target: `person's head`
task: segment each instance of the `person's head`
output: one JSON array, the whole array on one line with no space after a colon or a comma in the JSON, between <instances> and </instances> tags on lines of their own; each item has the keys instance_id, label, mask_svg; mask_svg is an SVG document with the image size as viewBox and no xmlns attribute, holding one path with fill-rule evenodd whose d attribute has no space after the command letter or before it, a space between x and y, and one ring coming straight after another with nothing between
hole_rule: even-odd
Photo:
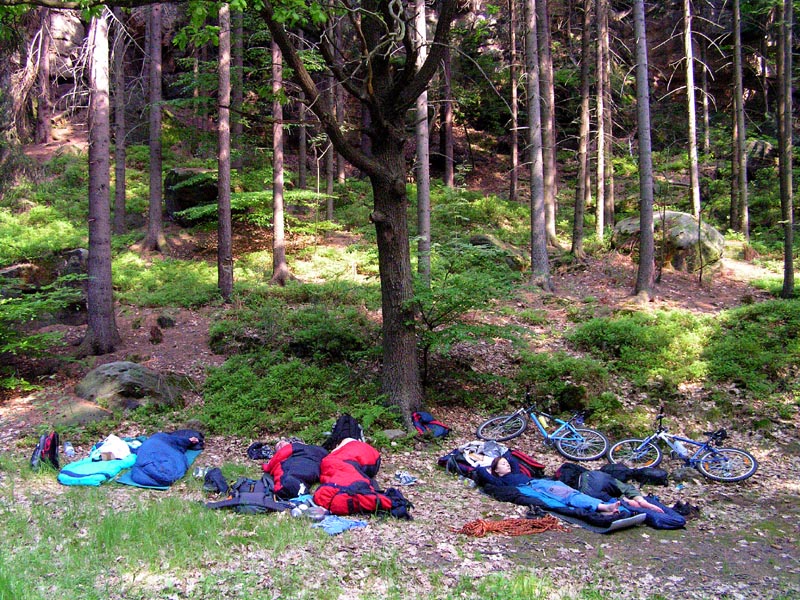
<instances>
[{"instance_id":1,"label":"person's head","mask_svg":"<svg viewBox=\"0 0 800 600\"><path fill-rule=\"evenodd\" d=\"M511 466L509 462L506 458L502 457L496 457L492 462L490 470L492 475L500 477L511 473Z\"/></svg>"},{"instance_id":2,"label":"person's head","mask_svg":"<svg viewBox=\"0 0 800 600\"><path fill-rule=\"evenodd\" d=\"M284 447L290 444L290 442L286 439L280 439L275 445L275 450L276 452L283 448Z\"/></svg>"}]
</instances>

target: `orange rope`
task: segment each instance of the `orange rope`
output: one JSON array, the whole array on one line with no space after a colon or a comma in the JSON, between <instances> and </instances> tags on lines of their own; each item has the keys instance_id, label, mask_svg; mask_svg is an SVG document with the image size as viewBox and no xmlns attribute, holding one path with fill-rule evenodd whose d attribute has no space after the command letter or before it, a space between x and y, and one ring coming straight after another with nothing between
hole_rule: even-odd
<instances>
[{"instance_id":1,"label":"orange rope","mask_svg":"<svg viewBox=\"0 0 800 600\"><path fill-rule=\"evenodd\" d=\"M488 521L480 519L466 523L460 530L452 529L457 533L478 537L483 537L489 533L500 533L513 536L534 534L546 531L568 531L557 518L551 515L533 519L525 519L519 518L496 521Z\"/></svg>"}]
</instances>

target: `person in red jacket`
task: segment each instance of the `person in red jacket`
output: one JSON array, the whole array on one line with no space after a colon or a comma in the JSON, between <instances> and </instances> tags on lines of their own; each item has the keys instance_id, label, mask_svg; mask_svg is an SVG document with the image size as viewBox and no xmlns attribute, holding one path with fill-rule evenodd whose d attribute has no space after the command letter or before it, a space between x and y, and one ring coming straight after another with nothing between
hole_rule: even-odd
<instances>
[{"instance_id":1,"label":"person in red jacket","mask_svg":"<svg viewBox=\"0 0 800 600\"><path fill-rule=\"evenodd\" d=\"M274 492L277 497L288 500L309 493L312 486L320 480L320 465L323 458L329 454L324 448L296 441L280 440L275 447L275 454L268 462L262 466L263 471L271 475L274 481Z\"/></svg>"}]
</instances>

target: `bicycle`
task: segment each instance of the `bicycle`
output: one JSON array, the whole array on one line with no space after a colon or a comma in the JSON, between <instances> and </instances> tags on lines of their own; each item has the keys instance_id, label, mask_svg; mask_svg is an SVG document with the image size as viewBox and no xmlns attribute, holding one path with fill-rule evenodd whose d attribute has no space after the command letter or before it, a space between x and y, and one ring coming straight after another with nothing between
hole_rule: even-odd
<instances>
[{"instance_id":1,"label":"bicycle","mask_svg":"<svg viewBox=\"0 0 800 600\"><path fill-rule=\"evenodd\" d=\"M619 463L632 468L659 466L663 459L663 453L657 441L661 441L670 447L672 455L681 460L688 466L695 468L704 476L714 481L725 482L735 482L744 480L752 476L758 468L757 460L748 452L735 448L723 448L715 446L728 437L726 429L721 429L711 432L704 432L708 439L702 442L671 434L663 424L664 410L662 405L656 419L655 431L644 439L626 439L616 443L608 450L608 457L611 463Z\"/></svg>"},{"instance_id":2,"label":"bicycle","mask_svg":"<svg viewBox=\"0 0 800 600\"><path fill-rule=\"evenodd\" d=\"M484 440L504 441L519 437L527 428L529 422L533 422L547 445L554 446L561 455L571 460L582 461L596 460L604 456L609 448L609 441L603 434L592 429L581 427L589 411L577 411L566 421L540 410L532 404L530 392L526 392L526 406L509 415L496 416L482 423L477 430L477 437ZM559 426L550 433L547 429L551 420Z\"/></svg>"}]
</instances>

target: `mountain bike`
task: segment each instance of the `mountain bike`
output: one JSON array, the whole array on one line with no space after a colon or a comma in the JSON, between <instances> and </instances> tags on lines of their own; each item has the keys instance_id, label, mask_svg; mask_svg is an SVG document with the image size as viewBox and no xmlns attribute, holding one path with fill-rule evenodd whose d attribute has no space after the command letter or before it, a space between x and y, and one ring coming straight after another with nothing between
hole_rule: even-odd
<instances>
[{"instance_id":1,"label":"mountain bike","mask_svg":"<svg viewBox=\"0 0 800 600\"><path fill-rule=\"evenodd\" d=\"M662 462L663 454L658 441L665 443L671 450L671 454L682 461L688 466L695 468L708 479L721 482L735 482L744 480L752 476L758 468L757 460L748 452L740 449L716 447L728 437L726 430L722 428L712 432L703 432L709 438L703 442L671 434L663 424L664 410L662 405L656 419L655 432L643 439L628 439L615 443L608 452L608 458L613 463L619 463L632 468L647 467L656 467Z\"/></svg>"},{"instance_id":2,"label":"mountain bike","mask_svg":"<svg viewBox=\"0 0 800 600\"><path fill-rule=\"evenodd\" d=\"M577 411L566 421L540 410L531 403L530 392L526 392L526 407L521 408L511 414L493 417L480 425L477 430L477 437L484 440L505 441L518 437L527 429L529 422L534 423L538 431L542 436L546 445L554 446L561 455L571 460L582 461L596 460L604 456L609 448L609 440L598 431L581 427L589 411ZM559 425L553 431L547 432L551 422Z\"/></svg>"}]
</instances>

